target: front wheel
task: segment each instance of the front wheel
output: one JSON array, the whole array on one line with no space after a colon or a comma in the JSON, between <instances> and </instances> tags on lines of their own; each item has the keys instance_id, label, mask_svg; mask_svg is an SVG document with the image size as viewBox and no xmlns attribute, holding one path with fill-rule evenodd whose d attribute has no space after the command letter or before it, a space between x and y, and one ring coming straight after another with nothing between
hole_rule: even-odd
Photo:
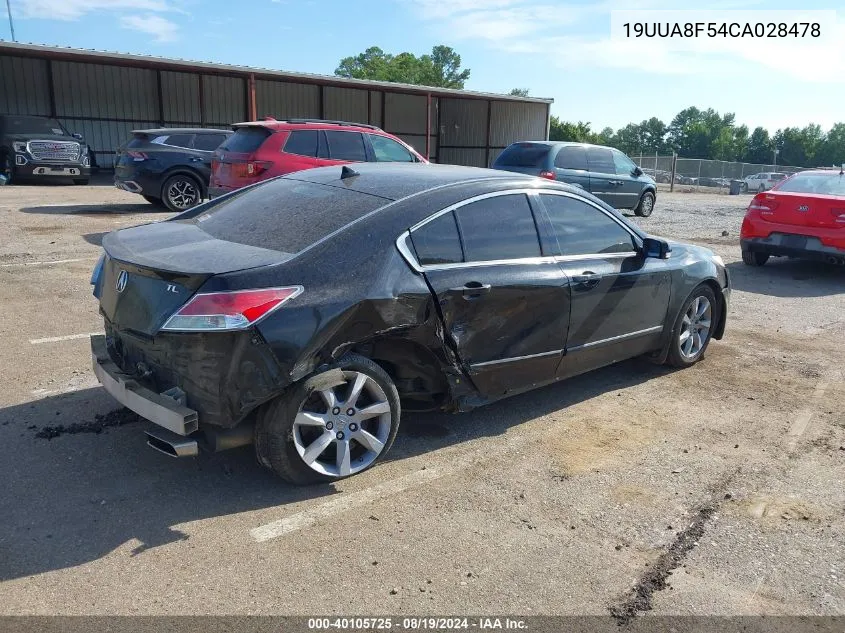
<instances>
[{"instance_id":1,"label":"front wheel","mask_svg":"<svg viewBox=\"0 0 845 633\"><path fill-rule=\"evenodd\" d=\"M635 209L635 215L642 217L649 217L653 211L655 201L655 197L653 193L647 190L642 196L637 207Z\"/></svg>"},{"instance_id":2,"label":"front wheel","mask_svg":"<svg viewBox=\"0 0 845 633\"><path fill-rule=\"evenodd\" d=\"M12 184L14 179L14 163L10 154L2 154L0 157L0 175L3 175L6 180L6 184Z\"/></svg>"},{"instance_id":3,"label":"front wheel","mask_svg":"<svg viewBox=\"0 0 845 633\"><path fill-rule=\"evenodd\" d=\"M669 364L678 367L687 367L701 360L711 339L713 327L715 321L717 304L713 290L708 285L701 285L694 290L683 306L675 322L667 360Z\"/></svg>"},{"instance_id":4,"label":"front wheel","mask_svg":"<svg viewBox=\"0 0 845 633\"><path fill-rule=\"evenodd\" d=\"M202 201L202 194L200 185L193 177L181 174L177 174L167 179L164 184L162 190L162 200L164 204L170 211L179 212L192 208Z\"/></svg>"},{"instance_id":5,"label":"front wheel","mask_svg":"<svg viewBox=\"0 0 845 633\"><path fill-rule=\"evenodd\" d=\"M349 354L327 369L291 387L287 392L268 404L259 412L256 428L255 447L258 460L289 482L300 485L336 480L356 474L371 467L389 451L398 431L401 411L398 393L392 380L379 365L361 356Z\"/></svg>"}]
</instances>

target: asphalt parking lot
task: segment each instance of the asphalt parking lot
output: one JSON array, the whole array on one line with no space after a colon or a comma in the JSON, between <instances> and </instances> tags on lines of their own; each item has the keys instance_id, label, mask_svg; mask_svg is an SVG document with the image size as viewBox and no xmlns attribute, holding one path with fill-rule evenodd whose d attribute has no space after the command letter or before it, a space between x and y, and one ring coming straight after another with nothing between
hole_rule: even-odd
<instances>
[{"instance_id":1,"label":"asphalt parking lot","mask_svg":"<svg viewBox=\"0 0 845 633\"><path fill-rule=\"evenodd\" d=\"M256 465L251 448L179 461L146 448L141 422L120 412L91 375L88 335L102 329L88 282L104 232L168 217L134 195L103 186L0 187L0 478L0 614L615 614L621 619L644 614L837 614L845 612L845 367L845 268L783 259L754 269L741 265L738 232L748 196L660 193L653 217L635 220L650 233L709 246L724 258L732 274L733 302L725 340L711 344L704 362L681 372L633 360L459 416L423 414L405 416L394 448L385 464L335 485L292 488Z\"/></svg>"}]
</instances>

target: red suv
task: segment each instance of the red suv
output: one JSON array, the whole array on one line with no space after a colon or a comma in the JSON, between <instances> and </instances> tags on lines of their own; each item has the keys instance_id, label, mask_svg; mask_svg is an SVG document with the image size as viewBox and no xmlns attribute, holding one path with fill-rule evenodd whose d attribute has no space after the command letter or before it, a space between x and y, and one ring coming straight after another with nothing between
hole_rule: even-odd
<instances>
[{"instance_id":1,"label":"red suv","mask_svg":"<svg viewBox=\"0 0 845 633\"><path fill-rule=\"evenodd\" d=\"M216 150L212 163L209 194L212 198L260 181L292 172L323 166L340 165L352 162L410 162L427 163L428 161L399 139L374 126L365 124L311 119L290 119L282 121L269 118L263 121L240 123L233 126L235 132Z\"/></svg>"}]
</instances>

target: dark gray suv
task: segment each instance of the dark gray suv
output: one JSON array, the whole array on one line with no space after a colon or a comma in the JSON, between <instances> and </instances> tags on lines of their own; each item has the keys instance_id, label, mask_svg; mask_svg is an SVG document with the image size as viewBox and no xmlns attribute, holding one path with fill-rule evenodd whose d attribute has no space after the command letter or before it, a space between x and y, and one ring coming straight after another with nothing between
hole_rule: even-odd
<instances>
[{"instance_id":1,"label":"dark gray suv","mask_svg":"<svg viewBox=\"0 0 845 633\"><path fill-rule=\"evenodd\" d=\"M654 179L646 174L625 154L613 148L573 142L537 141L513 143L502 152L491 166L496 169L534 175L575 185L587 191L617 209L633 209L638 216L647 217L652 213L656 197L656 185Z\"/></svg>"}]
</instances>

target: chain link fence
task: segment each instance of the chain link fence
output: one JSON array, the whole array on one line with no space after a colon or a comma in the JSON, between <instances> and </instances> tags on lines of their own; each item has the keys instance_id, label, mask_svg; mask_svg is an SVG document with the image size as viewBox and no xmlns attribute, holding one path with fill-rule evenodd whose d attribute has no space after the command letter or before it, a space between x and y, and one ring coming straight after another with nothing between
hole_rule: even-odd
<instances>
[{"instance_id":1,"label":"chain link fence","mask_svg":"<svg viewBox=\"0 0 845 633\"><path fill-rule=\"evenodd\" d=\"M782 165L746 163L699 159L690 159L678 157L675 163L674 190L698 191L724 192L729 189L731 180L743 180L748 177L763 172L775 172L792 174L809 168ZM647 174L651 176L660 184L671 185L672 177L673 156L647 155L631 156L637 165Z\"/></svg>"}]
</instances>

